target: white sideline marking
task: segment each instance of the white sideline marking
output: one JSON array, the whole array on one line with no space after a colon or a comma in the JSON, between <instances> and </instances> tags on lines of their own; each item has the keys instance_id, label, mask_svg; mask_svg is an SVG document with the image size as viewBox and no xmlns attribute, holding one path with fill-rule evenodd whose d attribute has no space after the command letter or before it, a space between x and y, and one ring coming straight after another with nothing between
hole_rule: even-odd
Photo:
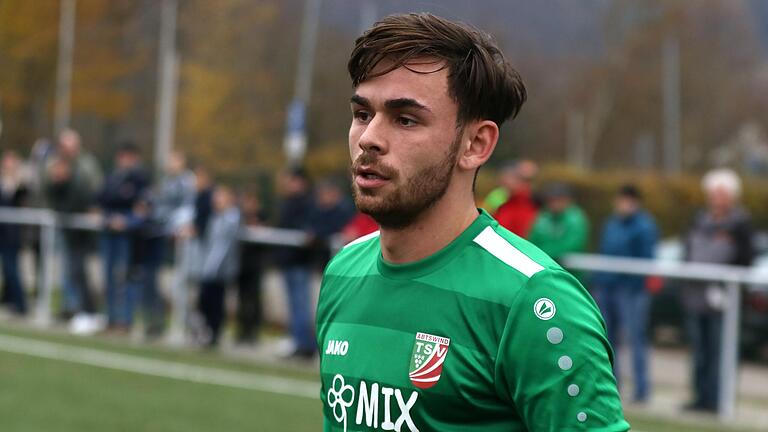
<instances>
[{"instance_id":1,"label":"white sideline marking","mask_svg":"<svg viewBox=\"0 0 768 432\"><path fill-rule=\"evenodd\" d=\"M277 378L267 375L226 370L162 360L150 359L132 355L114 353L89 348L75 347L57 343L40 341L0 334L0 351L88 365L103 368L185 381L260 391L291 396L319 399L320 385L296 379Z\"/></svg>"}]
</instances>

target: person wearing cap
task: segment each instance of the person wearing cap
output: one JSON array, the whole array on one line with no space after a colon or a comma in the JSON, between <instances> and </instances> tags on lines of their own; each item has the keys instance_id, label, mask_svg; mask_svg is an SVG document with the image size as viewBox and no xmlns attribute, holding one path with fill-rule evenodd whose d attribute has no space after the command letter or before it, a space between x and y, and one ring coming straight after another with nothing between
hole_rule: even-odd
<instances>
[{"instance_id":1,"label":"person wearing cap","mask_svg":"<svg viewBox=\"0 0 768 432\"><path fill-rule=\"evenodd\" d=\"M622 343L628 341L631 347L634 382L634 393L633 398L635 402L645 402L649 396L648 367L648 346L646 336L650 299L643 276L628 275L615 273L596 273L593 278L593 291L606 323L608 338L614 350L618 352ZM658 236L657 226L652 216L643 209L640 190L634 184L626 184L620 188L614 202L614 212L603 225L599 251L603 255L639 258L653 258ZM614 373L620 384L619 361L614 361Z\"/></svg>"},{"instance_id":2,"label":"person wearing cap","mask_svg":"<svg viewBox=\"0 0 768 432\"><path fill-rule=\"evenodd\" d=\"M114 171L107 178L97 200L103 214L103 230L101 244L102 257L104 264L107 312L109 326L118 329L126 330L132 321L134 294L128 281L128 271L131 254L131 245L137 233L133 215L134 207L149 185L149 178L142 166L139 148L133 142L125 142L116 150Z\"/></svg>"},{"instance_id":3,"label":"person wearing cap","mask_svg":"<svg viewBox=\"0 0 768 432\"><path fill-rule=\"evenodd\" d=\"M589 223L582 209L574 203L571 190L567 185L558 183L549 186L544 192L545 208L538 215L530 231L529 240L558 262L569 253L583 252L586 248L589 231Z\"/></svg>"},{"instance_id":4,"label":"person wearing cap","mask_svg":"<svg viewBox=\"0 0 768 432\"><path fill-rule=\"evenodd\" d=\"M310 291L311 273L311 251L307 248L283 247L277 249L273 255L276 263L281 270L287 292L291 344L280 354L287 357L304 358L312 358L317 350L313 329ZM309 179L305 170L299 167L294 167L281 174L279 179L282 198L279 205L278 227L309 232L311 228L311 216L314 212L314 205L310 188Z\"/></svg>"},{"instance_id":5,"label":"person wearing cap","mask_svg":"<svg viewBox=\"0 0 768 432\"><path fill-rule=\"evenodd\" d=\"M753 244L753 230L750 216L740 204L741 184L739 176L731 169L716 169L707 173L702 180L702 188L706 196L707 206L697 214L685 238L685 257L686 261L747 266L751 264L755 255ZM724 295L722 283L691 282L682 289L682 302L686 312L686 321L693 354L693 398L687 409L713 412L717 410L720 390L720 353L722 346L723 305Z\"/></svg>"}]
</instances>

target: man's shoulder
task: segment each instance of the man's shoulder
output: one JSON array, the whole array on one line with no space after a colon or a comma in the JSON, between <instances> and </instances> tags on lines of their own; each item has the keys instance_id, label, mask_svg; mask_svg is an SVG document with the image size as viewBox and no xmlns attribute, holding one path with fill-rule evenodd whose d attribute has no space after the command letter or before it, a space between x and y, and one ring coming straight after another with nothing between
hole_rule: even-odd
<instances>
[{"instance_id":1,"label":"man's shoulder","mask_svg":"<svg viewBox=\"0 0 768 432\"><path fill-rule=\"evenodd\" d=\"M485 291L484 296L497 299L507 304L513 302L521 290L529 289L529 281L540 274L563 271L561 267L543 251L528 241L497 225L489 225L474 240L475 247L471 255L474 262L471 271L473 278L483 281L482 287L472 289ZM470 269L463 269L465 272Z\"/></svg>"},{"instance_id":2,"label":"man's shoulder","mask_svg":"<svg viewBox=\"0 0 768 432\"><path fill-rule=\"evenodd\" d=\"M507 272L513 272L529 278L540 271L552 268L561 268L557 263L538 247L501 226L494 224L487 227L475 237L474 242L479 247L478 252L483 258L493 263L498 271Z\"/></svg>"},{"instance_id":3,"label":"man's shoulder","mask_svg":"<svg viewBox=\"0 0 768 432\"><path fill-rule=\"evenodd\" d=\"M340 274L344 274L356 268L360 268L363 263L377 258L379 253L379 231L375 231L352 241L344 246L331 260L328 264L325 271L325 275Z\"/></svg>"}]
</instances>

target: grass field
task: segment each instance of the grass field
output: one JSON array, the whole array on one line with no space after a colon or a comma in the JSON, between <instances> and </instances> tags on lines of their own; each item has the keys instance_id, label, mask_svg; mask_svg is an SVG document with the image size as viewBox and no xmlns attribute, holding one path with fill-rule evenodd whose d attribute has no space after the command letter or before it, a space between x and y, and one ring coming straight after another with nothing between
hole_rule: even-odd
<instances>
[{"instance_id":1,"label":"grass field","mask_svg":"<svg viewBox=\"0 0 768 432\"><path fill-rule=\"evenodd\" d=\"M321 430L321 407L317 392L317 374L306 369L234 360L217 354L191 351L175 351L159 347L133 346L129 343L98 338L87 339L0 325L0 428L3 432L18 431L55 431L68 432L97 431L177 431L181 432L212 431L272 431L307 432ZM738 432L716 424L710 427L630 415L630 420L635 430L646 432L677 432L687 430L707 432Z\"/></svg>"}]
</instances>

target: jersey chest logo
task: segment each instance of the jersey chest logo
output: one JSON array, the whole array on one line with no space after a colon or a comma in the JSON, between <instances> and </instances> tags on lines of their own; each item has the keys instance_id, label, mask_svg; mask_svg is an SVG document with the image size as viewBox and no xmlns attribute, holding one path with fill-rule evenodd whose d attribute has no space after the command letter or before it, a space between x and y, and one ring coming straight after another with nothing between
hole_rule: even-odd
<instances>
[{"instance_id":1,"label":"jersey chest logo","mask_svg":"<svg viewBox=\"0 0 768 432\"><path fill-rule=\"evenodd\" d=\"M414 386L421 389L426 389L436 385L441 376L442 368L446 358L448 351L450 340L449 338L418 332L416 336L411 358L409 373L409 377Z\"/></svg>"}]
</instances>

